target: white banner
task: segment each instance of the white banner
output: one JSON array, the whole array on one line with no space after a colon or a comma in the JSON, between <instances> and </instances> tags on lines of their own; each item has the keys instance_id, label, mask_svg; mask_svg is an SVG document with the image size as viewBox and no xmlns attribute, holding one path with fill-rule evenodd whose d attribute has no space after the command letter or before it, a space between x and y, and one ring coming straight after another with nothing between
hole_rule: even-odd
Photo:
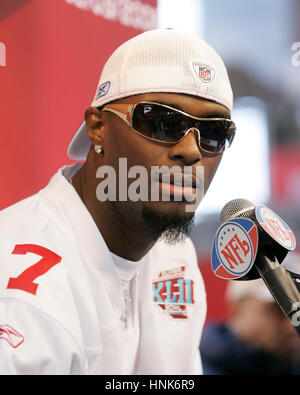
<instances>
[{"instance_id":1,"label":"white banner","mask_svg":"<svg viewBox=\"0 0 300 395\"><path fill-rule=\"evenodd\" d=\"M91 11L94 15L103 17L105 19L113 21L118 21L125 26L130 26L136 29L140 29L145 31L153 29L157 27L157 9L151 5L145 4L138 0L64 0L69 4L73 5L80 9L87 11Z\"/></svg>"}]
</instances>

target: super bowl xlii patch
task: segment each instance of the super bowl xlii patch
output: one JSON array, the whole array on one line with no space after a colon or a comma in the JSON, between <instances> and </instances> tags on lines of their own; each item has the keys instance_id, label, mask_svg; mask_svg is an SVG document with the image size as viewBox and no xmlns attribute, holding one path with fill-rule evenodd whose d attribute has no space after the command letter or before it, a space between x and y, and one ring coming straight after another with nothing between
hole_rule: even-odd
<instances>
[{"instance_id":1,"label":"super bowl xlii patch","mask_svg":"<svg viewBox=\"0 0 300 395\"><path fill-rule=\"evenodd\" d=\"M188 319L188 306L194 304L193 288L194 284L193 280L185 278L185 266L181 266L160 272L156 278L152 282L152 293L153 303L162 311L175 319Z\"/></svg>"}]
</instances>

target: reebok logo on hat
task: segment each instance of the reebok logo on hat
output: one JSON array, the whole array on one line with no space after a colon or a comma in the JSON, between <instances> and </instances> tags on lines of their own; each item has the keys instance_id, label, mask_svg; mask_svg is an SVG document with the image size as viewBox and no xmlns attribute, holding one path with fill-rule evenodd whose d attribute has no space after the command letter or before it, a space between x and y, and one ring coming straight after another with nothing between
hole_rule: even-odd
<instances>
[{"instance_id":1,"label":"reebok logo on hat","mask_svg":"<svg viewBox=\"0 0 300 395\"><path fill-rule=\"evenodd\" d=\"M108 81L104 83L99 86L98 89L95 100L96 100L106 95L108 92L111 84L110 81Z\"/></svg>"}]
</instances>

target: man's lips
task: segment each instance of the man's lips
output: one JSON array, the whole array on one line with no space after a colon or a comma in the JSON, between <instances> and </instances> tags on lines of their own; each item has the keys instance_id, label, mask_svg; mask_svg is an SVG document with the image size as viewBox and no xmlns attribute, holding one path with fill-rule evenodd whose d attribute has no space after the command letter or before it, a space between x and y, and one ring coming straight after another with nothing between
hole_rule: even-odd
<instances>
[{"instance_id":1,"label":"man's lips","mask_svg":"<svg viewBox=\"0 0 300 395\"><path fill-rule=\"evenodd\" d=\"M200 180L195 176L190 174L178 173L157 173L159 174L155 174L153 178L154 180L163 184L167 184L177 186L184 188L191 188L196 189L200 187Z\"/></svg>"},{"instance_id":2,"label":"man's lips","mask_svg":"<svg viewBox=\"0 0 300 395\"><path fill-rule=\"evenodd\" d=\"M174 173L160 173L156 174L152 179L160 185L160 189L162 193L165 198L171 197L175 197L176 200L181 200L186 201L187 198L189 201L193 201L196 197L197 194L200 189L200 180L195 176L191 174L185 174L180 172Z\"/></svg>"}]
</instances>

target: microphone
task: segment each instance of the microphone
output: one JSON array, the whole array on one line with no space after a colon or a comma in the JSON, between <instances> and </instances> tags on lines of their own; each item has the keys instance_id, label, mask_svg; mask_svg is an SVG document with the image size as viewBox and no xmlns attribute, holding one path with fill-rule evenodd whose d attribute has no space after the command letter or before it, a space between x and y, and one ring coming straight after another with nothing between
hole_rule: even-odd
<instances>
[{"instance_id":1,"label":"microphone","mask_svg":"<svg viewBox=\"0 0 300 395\"><path fill-rule=\"evenodd\" d=\"M250 280L262 278L275 300L281 308L283 312L290 320L295 329L300 337L300 293L300 276L291 272L281 265L289 251L295 250L296 244L295 236L290 228L280 217L267 207L263 205L256 205L247 199L235 199L226 204L221 211L220 217L222 224L217 231L213 241L211 259L212 269L217 277L229 280Z\"/></svg>"}]
</instances>

